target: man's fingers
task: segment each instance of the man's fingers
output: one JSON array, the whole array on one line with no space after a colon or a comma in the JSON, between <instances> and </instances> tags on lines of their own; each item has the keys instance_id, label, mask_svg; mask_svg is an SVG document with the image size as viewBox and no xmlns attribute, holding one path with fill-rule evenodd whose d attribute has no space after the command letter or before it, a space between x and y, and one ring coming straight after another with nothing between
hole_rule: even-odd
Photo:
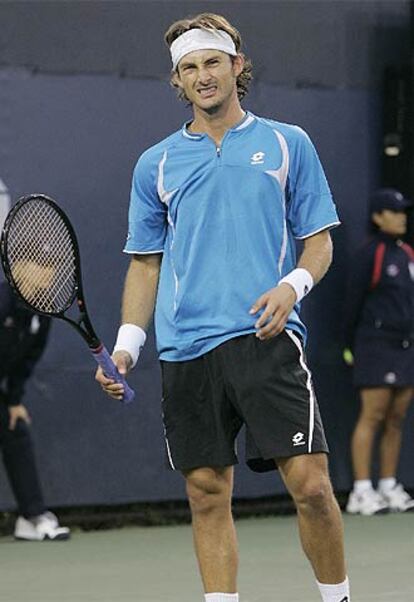
<instances>
[{"instance_id":1,"label":"man's fingers","mask_svg":"<svg viewBox=\"0 0 414 602\"><path fill-rule=\"evenodd\" d=\"M114 353L112 357L114 363L119 373L123 375L127 374L131 366L132 362L131 357L129 353L124 351L119 351ZM114 379L108 378L104 373L101 367L98 367L95 374L95 380L99 382L103 386L107 386L111 385L115 383Z\"/></svg>"},{"instance_id":2,"label":"man's fingers","mask_svg":"<svg viewBox=\"0 0 414 602\"><path fill-rule=\"evenodd\" d=\"M95 380L100 384L103 391L112 398L118 400L122 400L125 392L124 385L105 375L101 367L98 367L95 374ZM112 359L119 373L123 376L127 374L132 365L132 358L128 352L120 350L113 354Z\"/></svg>"},{"instance_id":3,"label":"man's fingers","mask_svg":"<svg viewBox=\"0 0 414 602\"><path fill-rule=\"evenodd\" d=\"M263 295L257 299L254 303L249 311L251 315L256 313L265 305L266 305L268 297L267 295Z\"/></svg>"},{"instance_id":4,"label":"man's fingers","mask_svg":"<svg viewBox=\"0 0 414 602\"><path fill-rule=\"evenodd\" d=\"M122 399L124 394L124 387L122 384L118 383L111 383L113 384L103 385L101 383L102 390L107 394L112 397L116 399Z\"/></svg>"},{"instance_id":5,"label":"man's fingers","mask_svg":"<svg viewBox=\"0 0 414 602\"><path fill-rule=\"evenodd\" d=\"M255 328L259 329L267 323L273 316L275 312L275 308L273 306L267 305L266 309L263 312L255 324Z\"/></svg>"},{"instance_id":6,"label":"man's fingers","mask_svg":"<svg viewBox=\"0 0 414 602\"><path fill-rule=\"evenodd\" d=\"M288 316L287 312L278 310L274 314L272 319L265 325L259 329L256 335L260 340L265 340L273 337L282 332L285 326Z\"/></svg>"},{"instance_id":7,"label":"man's fingers","mask_svg":"<svg viewBox=\"0 0 414 602\"><path fill-rule=\"evenodd\" d=\"M99 366L95 374L95 380L101 384L102 386L106 386L110 385L114 383L114 380L109 378L104 375L103 371Z\"/></svg>"},{"instance_id":8,"label":"man's fingers","mask_svg":"<svg viewBox=\"0 0 414 602\"><path fill-rule=\"evenodd\" d=\"M105 389L103 389L105 393L114 399L121 400L123 399L124 394L123 390L121 391L112 391Z\"/></svg>"}]
</instances>

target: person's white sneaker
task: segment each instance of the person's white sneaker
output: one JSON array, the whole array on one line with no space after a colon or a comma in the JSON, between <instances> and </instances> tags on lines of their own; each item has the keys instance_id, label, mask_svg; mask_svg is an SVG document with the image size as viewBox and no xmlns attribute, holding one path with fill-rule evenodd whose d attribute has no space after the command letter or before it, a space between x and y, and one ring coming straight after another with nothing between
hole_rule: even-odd
<instances>
[{"instance_id":1,"label":"person's white sneaker","mask_svg":"<svg viewBox=\"0 0 414 602\"><path fill-rule=\"evenodd\" d=\"M378 492L373 489L369 489L358 494L352 491L349 496L346 508L346 512L352 514L359 514L367 516L378 514L383 514L389 512L389 507L387 501Z\"/></svg>"},{"instance_id":2,"label":"person's white sneaker","mask_svg":"<svg viewBox=\"0 0 414 602\"><path fill-rule=\"evenodd\" d=\"M29 519L19 516L16 521L14 533L14 539L30 541L57 540L67 540L70 536L70 532L69 528L60 526L57 517L51 512L47 511L41 515Z\"/></svg>"},{"instance_id":3,"label":"person's white sneaker","mask_svg":"<svg viewBox=\"0 0 414 602\"><path fill-rule=\"evenodd\" d=\"M403 487L400 483L391 489L386 491L380 491L380 493L387 503L391 511L398 512L414 512L414 500Z\"/></svg>"}]
</instances>

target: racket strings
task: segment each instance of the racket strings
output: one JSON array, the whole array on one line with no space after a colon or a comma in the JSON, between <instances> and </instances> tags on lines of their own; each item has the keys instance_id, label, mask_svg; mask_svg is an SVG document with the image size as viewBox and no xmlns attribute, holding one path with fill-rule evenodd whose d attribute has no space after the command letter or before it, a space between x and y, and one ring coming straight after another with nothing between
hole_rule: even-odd
<instances>
[{"instance_id":1,"label":"racket strings","mask_svg":"<svg viewBox=\"0 0 414 602\"><path fill-rule=\"evenodd\" d=\"M7 248L8 261L13 280L22 297L38 310L49 313L59 313L68 307L72 301L76 286L76 261L72 236L65 222L60 214L53 206L41 199L34 198L27 202L16 212L10 225Z\"/></svg>"}]
</instances>

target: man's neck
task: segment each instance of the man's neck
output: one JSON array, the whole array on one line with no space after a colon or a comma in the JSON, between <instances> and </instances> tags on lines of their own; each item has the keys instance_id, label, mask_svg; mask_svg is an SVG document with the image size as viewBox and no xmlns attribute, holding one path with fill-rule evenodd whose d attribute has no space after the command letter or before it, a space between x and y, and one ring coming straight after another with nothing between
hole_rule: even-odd
<instances>
[{"instance_id":1,"label":"man's neck","mask_svg":"<svg viewBox=\"0 0 414 602\"><path fill-rule=\"evenodd\" d=\"M227 131L244 119L245 114L238 101L227 107L221 107L215 112L209 113L194 107L194 119L189 127L190 131L194 133L205 133L211 137L219 147L222 139Z\"/></svg>"}]
</instances>

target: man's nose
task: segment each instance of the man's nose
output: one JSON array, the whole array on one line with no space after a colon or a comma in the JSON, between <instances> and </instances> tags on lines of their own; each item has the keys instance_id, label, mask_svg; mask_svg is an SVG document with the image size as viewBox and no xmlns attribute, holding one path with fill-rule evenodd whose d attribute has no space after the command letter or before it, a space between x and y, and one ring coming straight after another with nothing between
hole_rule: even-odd
<instances>
[{"instance_id":1,"label":"man's nose","mask_svg":"<svg viewBox=\"0 0 414 602\"><path fill-rule=\"evenodd\" d=\"M211 74L209 73L208 69L204 68L205 67L200 67L198 74L198 79L199 83L204 84L210 82L211 78Z\"/></svg>"}]
</instances>

